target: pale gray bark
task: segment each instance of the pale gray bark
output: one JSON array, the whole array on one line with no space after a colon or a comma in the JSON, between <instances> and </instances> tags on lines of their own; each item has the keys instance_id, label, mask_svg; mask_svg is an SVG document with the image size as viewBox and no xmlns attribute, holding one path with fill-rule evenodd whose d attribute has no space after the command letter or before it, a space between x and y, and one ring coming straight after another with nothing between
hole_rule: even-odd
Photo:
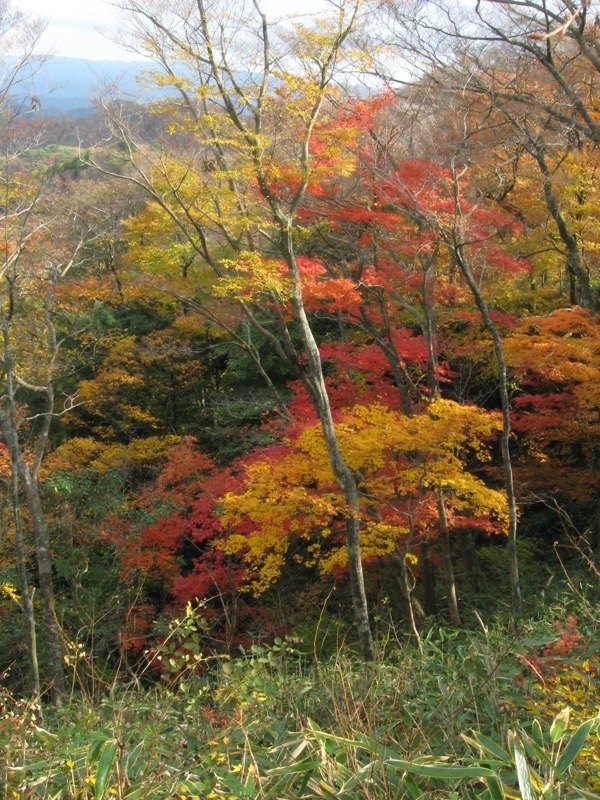
<instances>
[{"instance_id":1,"label":"pale gray bark","mask_svg":"<svg viewBox=\"0 0 600 800\"><path fill-rule=\"evenodd\" d=\"M300 277L294 253L291 226L283 232L282 249L293 279L295 288L292 298L293 311L308 358L307 386L319 419L332 470L342 491L348 510L346 521L346 546L348 557L348 567L355 623L363 660L370 661L374 659L374 648L369 619L367 598L365 590L360 541L360 505L358 485L356 477L346 462L340 448L324 378L321 357L303 303Z\"/></svg>"},{"instance_id":2,"label":"pale gray bark","mask_svg":"<svg viewBox=\"0 0 600 800\"><path fill-rule=\"evenodd\" d=\"M590 275L584 264L577 236L571 230L561 208L553 186L552 177L546 159L542 142L535 142L533 149L533 153L543 177L543 189L547 207L554 221L567 253L567 265L571 286L575 289L571 293L571 301L589 310L594 310L596 306L590 282Z\"/></svg>"},{"instance_id":3,"label":"pale gray bark","mask_svg":"<svg viewBox=\"0 0 600 800\"><path fill-rule=\"evenodd\" d=\"M439 533L442 556L445 587L449 612L452 623L458 627L462 627L462 622L459 610L456 589L455 577L452 559L446 508L442 491L438 488L437 493L437 501L439 520Z\"/></svg>"},{"instance_id":4,"label":"pale gray bark","mask_svg":"<svg viewBox=\"0 0 600 800\"><path fill-rule=\"evenodd\" d=\"M10 455L12 468L18 478L24 493L35 540L39 587L42 609L42 621L48 661L48 675L54 700L58 703L65 694L65 680L61 634L56 616L50 540L41 501L40 488L37 475L48 433L53 403L53 393L51 383L46 387L47 409L36 447L33 463L30 467L24 459L18 433L18 420L16 409L11 345L7 318L3 315L2 324L3 348L3 367L5 374L5 392L0 401L0 427Z\"/></svg>"},{"instance_id":5,"label":"pale gray bark","mask_svg":"<svg viewBox=\"0 0 600 800\"><path fill-rule=\"evenodd\" d=\"M491 317L482 291L474 276L461 238L455 242L454 251L458 265L470 289L484 324L492 339L495 357L498 370L498 380L501 403L503 426L501 436L501 448L505 487L509 512L508 541L509 571L511 590L513 619L517 620L522 612L522 599L519 574L517 544L518 513L510 449L511 425L511 408L506 361L499 332Z\"/></svg>"},{"instance_id":6,"label":"pale gray bark","mask_svg":"<svg viewBox=\"0 0 600 800\"><path fill-rule=\"evenodd\" d=\"M36 618L33 602L33 594L29 587L20 503L17 472L14 460L11 457L11 501L13 512L15 539L15 546L17 557L17 567L22 610L24 614L28 637L28 644L32 685L33 694L36 699L40 699L41 691L37 646Z\"/></svg>"}]
</instances>

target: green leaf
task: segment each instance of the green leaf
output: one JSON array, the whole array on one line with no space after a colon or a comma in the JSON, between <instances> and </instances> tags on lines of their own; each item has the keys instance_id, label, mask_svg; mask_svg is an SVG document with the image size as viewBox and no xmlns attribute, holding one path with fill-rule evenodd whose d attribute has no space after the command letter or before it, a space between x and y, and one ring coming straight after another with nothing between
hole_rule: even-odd
<instances>
[{"instance_id":1,"label":"green leaf","mask_svg":"<svg viewBox=\"0 0 600 800\"><path fill-rule=\"evenodd\" d=\"M556 766L550 755L545 752L543 748L537 744L534 740L526 736L523 743L526 752L530 759L538 761L541 765L545 765L549 770L551 772L555 770Z\"/></svg>"},{"instance_id":2,"label":"green leaf","mask_svg":"<svg viewBox=\"0 0 600 800\"><path fill-rule=\"evenodd\" d=\"M410 777L406 777L402 783L402 793L401 797L410 800L420 800L423 796L423 794L416 783Z\"/></svg>"},{"instance_id":3,"label":"green leaf","mask_svg":"<svg viewBox=\"0 0 600 800\"><path fill-rule=\"evenodd\" d=\"M569 740L558 761L556 766L558 771L563 772L567 770L583 746L590 732L600 721L600 716L586 721L580 725Z\"/></svg>"},{"instance_id":4,"label":"green leaf","mask_svg":"<svg viewBox=\"0 0 600 800\"><path fill-rule=\"evenodd\" d=\"M109 775L113 765L117 749L117 744L113 741L109 741L105 743L98 761L94 788L96 800L100 800L103 797Z\"/></svg>"},{"instance_id":5,"label":"green leaf","mask_svg":"<svg viewBox=\"0 0 600 800\"><path fill-rule=\"evenodd\" d=\"M490 777L485 780L486 786L489 792L490 800L506 800L506 796L502 788L500 781L495 777Z\"/></svg>"},{"instance_id":6,"label":"green leaf","mask_svg":"<svg viewBox=\"0 0 600 800\"><path fill-rule=\"evenodd\" d=\"M316 797L324 798L324 800L339 800L338 794L335 788L327 784L321 780L315 780L311 779L308 784L309 789L314 792Z\"/></svg>"},{"instance_id":7,"label":"green leaf","mask_svg":"<svg viewBox=\"0 0 600 800\"><path fill-rule=\"evenodd\" d=\"M542 728L538 719L534 719L532 726L532 736L537 745L542 748L544 747L544 738Z\"/></svg>"},{"instance_id":8,"label":"green leaf","mask_svg":"<svg viewBox=\"0 0 600 800\"><path fill-rule=\"evenodd\" d=\"M249 791L247 787L232 773L225 772L219 775L219 778L226 788L234 792L237 798L254 798L255 794Z\"/></svg>"},{"instance_id":9,"label":"green leaf","mask_svg":"<svg viewBox=\"0 0 600 800\"><path fill-rule=\"evenodd\" d=\"M147 790L146 787L138 787L124 795L124 800L148 800Z\"/></svg>"},{"instance_id":10,"label":"green leaf","mask_svg":"<svg viewBox=\"0 0 600 800\"><path fill-rule=\"evenodd\" d=\"M201 794L206 792L209 790L207 784L195 780L191 778L187 778L183 780L181 785L189 792L193 794Z\"/></svg>"},{"instance_id":11,"label":"green leaf","mask_svg":"<svg viewBox=\"0 0 600 800\"><path fill-rule=\"evenodd\" d=\"M301 761L300 761L273 768L269 770L269 775L288 775L303 773L307 771L316 770L321 767L322 763L320 759L310 757Z\"/></svg>"},{"instance_id":12,"label":"green leaf","mask_svg":"<svg viewBox=\"0 0 600 800\"><path fill-rule=\"evenodd\" d=\"M474 745L479 749L485 753L488 753L494 756L504 763L510 763L512 760L508 752L493 740L477 731L473 731L473 738L465 736L467 735L462 735L463 740L473 746Z\"/></svg>"},{"instance_id":13,"label":"green leaf","mask_svg":"<svg viewBox=\"0 0 600 800\"><path fill-rule=\"evenodd\" d=\"M600 800L600 794L582 789L581 787L577 787L577 790L579 797L576 798L576 800Z\"/></svg>"},{"instance_id":14,"label":"green leaf","mask_svg":"<svg viewBox=\"0 0 600 800\"><path fill-rule=\"evenodd\" d=\"M107 740L106 737L102 739L96 739L90 747L87 754L87 760L88 764L92 764L98 761L101 752Z\"/></svg>"},{"instance_id":15,"label":"green leaf","mask_svg":"<svg viewBox=\"0 0 600 800\"><path fill-rule=\"evenodd\" d=\"M517 736L514 732L510 731L508 735L509 742L512 746L516 768L518 782L523 800L534 800L533 794L533 790L530 777L528 764L521 744Z\"/></svg>"},{"instance_id":16,"label":"green leaf","mask_svg":"<svg viewBox=\"0 0 600 800\"><path fill-rule=\"evenodd\" d=\"M224 674L228 676L232 674L233 670L232 665L227 661L222 661L221 664L221 668Z\"/></svg>"},{"instance_id":17,"label":"green leaf","mask_svg":"<svg viewBox=\"0 0 600 800\"><path fill-rule=\"evenodd\" d=\"M22 772L30 772L34 774L38 772L47 772L51 766L51 761L43 761L35 762L17 766L12 766L8 765L6 769L11 772L17 773Z\"/></svg>"},{"instance_id":18,"label":"green leaf","mask_svg":"<svg viewBox=\"0 0 600 800\"><path fill-rule=\"evenodd\" d=\"M543 793L544 800L560 800L560 791L558 787L554 786L549 786Z\"/></svg>"},{"instance_id":19,"label":"green leaf","mask_svg":"<svg viewBox=\"0 0 600 800\"><path fill-rule=\"evenodd\" d=\"M471 766L453 765L440 762L418 764L394 758L390 758L387 762L390 765L404 770L412 774L436 779L447 780L476 779L482 779L486 777L495 777L494 771L488 768L477 765Z\"/></svg>"},{"instance_id":20,"label":"green leaf","mask_svg":"<svg viewBox=\"0 0 600 800\"><path fill-rule=\"evenodd\" d=\"M551 725L550 732L550 737L552 742L555 743L562 738L569 725L571 709L568 705L555 717Z\"/></svg>"},{"instance_id":21,"label":"green leaf","mask_svg":"<svg viewBox=\"0 0 600 800\"><path fill-rule=\"evenodd\" d=\"M48 742L51 742L58 739L58 736L56 734L52 733L44 728L35 725L34 729L36 737L38 737Z\"/></svg>"},{"instance_id":22,"label":"green leaf","mask_svg":"<svg viewBox=\"0 0 600 800\"><path fill-rule=\"evenodd\" d=\"M137 774L144 765L143 760L140 764L140 758L142 753L144 742L139 742L131 749L126 758L125 768L127 777L130 780Z\"/></svg>"}]
</instances>

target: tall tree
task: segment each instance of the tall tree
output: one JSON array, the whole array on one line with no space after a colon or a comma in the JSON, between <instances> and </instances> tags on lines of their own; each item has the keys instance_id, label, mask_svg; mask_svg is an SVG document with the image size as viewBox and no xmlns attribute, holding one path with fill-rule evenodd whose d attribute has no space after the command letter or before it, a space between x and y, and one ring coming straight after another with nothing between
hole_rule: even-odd
<instances>
[{"instance_id":1,"label":"tall tree","mask_svg":"<svg viewBox=\"0 0 600 800\"><path fill-rule=\"evenodd\" d=\"M311 181L328 169L343 170L342 145L330 136L324 147L317 134L332 110L330 99L344 56L344 45L359 15L359 3L342 1L331 16L306 24L271 26L257 4L238 3L234 10L219 3L188 0L174 7L159 1L142 3L135 0L120 4L138 47L162 68L156 77L162 85L170 85L180 99L166 104L164 149L139 146L128 121L108 108L113 132L123 142L130 157L129 179L143 186L179 229L201 265L209 267L225 292L235 299L247 321L268 338L275 351L304 386L319 419L332 470L345 501L346 544L355 621L363 659L374 657L362 568L357 477L347 463L339 444L318 346L305 303L304 285L297 257L298 215ZM269 314L277 334L264 324L265 314Z\"/></svg>"},{"instance_id":2,"label":"tall tree","mask_svg":"<svg viewBox=\"0 0 600 800\"><path fill-rule=\"evenodd\" d=\"M16 90L39 66L34 53L43 29L41 23L13 10L10 4L4 0L0 4L0 36L7 55L0 81L0 133L2 148L0 183L2 194L2 249L0 310L2 398L0 404L0 427L11 461L11 483L14 508L17 557L28 628L34 690L39 691L34 617L28 589L17 481L24 492L30 521L34 531L39 583L48 666L48 675L54 697L58 700L65 692L61 639L55 613L51 550L40 494L39 470L48 435L54 400L51 376L54 360L55 337L52 324L45 329L49 339L38 345L36 321L29 330L29 346L22 339L16 346L16 339L24 333L19 302L21 284L26 285L30 277L21 270L26 249L35 242L42 228L34 218L40 195L36 181L20 174L19 158L32 143L22 124L23 116L34 108L31 98L16 97ZM19 389L39 394L42 399L36 443L28 459L25 455L26 446L21 439L24 419L16 397ZM15 346L22 352L28 346L33 349L31 362L33 381L24 378L16 363ZM40 371L40 349L49 356L46 370ZM41 312L41 319L48 319L45 307ZM46 267L38 265L38 277Z\"/></svg>"}]
</instances>

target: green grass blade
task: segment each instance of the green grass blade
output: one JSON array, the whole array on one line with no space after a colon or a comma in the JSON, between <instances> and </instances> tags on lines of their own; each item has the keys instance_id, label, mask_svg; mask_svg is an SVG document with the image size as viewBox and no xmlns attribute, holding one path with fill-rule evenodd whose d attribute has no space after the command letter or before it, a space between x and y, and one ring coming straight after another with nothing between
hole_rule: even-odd
<instances>
[{"instance_id":1,"label":"green grass blade","mask_svg":"<svg viewBox=\"0 0 600 800\"><path fill-rule=\"evenodd\" d=\"M386 761L391 766L396 767L412 774L435 779L446 780L481 779L488 777L495 777L494 771L488 768L477 765L469 766L455 765L439 762L418 764L413 762L407 762L399 759L391 758Z\"/></svg>"},{"instance_id":2,"label":"green grass blade","mask_svg":"<svg viewBox=\"0 0 600 800\"><path fill-rule=\"evenodd\" d=\"M532 726L532 738L540 748L544 748L544 737L543 733L542 728L538 719L534 719Z\"/></svg>"},{"instance_id":3,"label":"green grass blade","mask_svg":"<svg viewBox=\"0 0 600 800\"><path fill-rule=\"evenodd\" d=\"M577 787L577 791L580 797L575 797L575 800L600 800L600 794L586 790L580 788L582 787Z\"/></svg>"},{"instance_id":4,"label":"green grass blade","mask_svg":"<svg viewBox=\"0 0 600 800\"><path fill-rule=\"evenodd\" d=\"M509 742L512 746L517 775L517 779L523 800L534 800L532 784L528 765L523 748L520 741L514 732L509 732Z\"/></svg>"},{"instance_id":5,"label":"green grass blade","mask_svg":"<svg viewBox=\"0 0 600 800\"><path fill-rule=\"evenodd\" d=\"M402 794L399 796L408 800L421 800L423 793L413 779L407 776L402 782L401 788Z\"/></svg>"},{"instance_id":6,"label":"green grass blade","mask_svg":"<svg viewBox=\"0 0 600 800\"><path fill-rule=\"evenodd\" d=\"M245 785L232 773L223 773L219 775L221 781L225 787L234 793L237 798L255 798L255 793L251 793Z\"/></svg>"},{"instance_id":7,"label":"green grass blade","mask_svg":"<svg viewBox=\"0 0 600 800\"><path fill-rule=\"evenodd\" d=\"M510 754L503 748L493 740L477 731L472 731L472 738L461 734L461 738L466 742L472 746L474 745L483 752L489 753L497 758L502 762L506 764L511 762Z\"/></svg>"},{"instance_id":8,"label":"green grass blade","mask_svg":"<svg viewBox=\"0 0 600 800\"><path fill-rule=\"evenodd\" d=\"M506 796L502 788L500 781L495 777L490 777L485 780L485 784L488 790L490 800L506 800Z\"/></svg>"},{"instance_id":9,"label":"green grass blade","mask_svg":"<svg viewBox=\"0 0 600 800\"><path fill-rule=\"evenodd\" d=\"M536 760L541 764L546 766L549 770L553 771L555 768L555 764L549 754L547 753L532 739L525 737L523 741L523 745L529 758L535 761Z\"/></svg>"},{"instance_id":10,"label":"green grass blade","mask_svg":"<svg viewBox=\"0 0 600 800\"><path fill-rule=\"evenodd\" d=\"M569 740L558 761L556 766L558 771L563 773L568 769L583 746L589 734L594 727L598 725L600 718L597 717L586 721L580 725Z\"/></svg>"},{"instance_id":11,"label":"green grass blade","mask_svg":"<svg viewBox=\"0 0 600 800\"><path fill-rule=\"evenodd\" d=\"M94 788L95 800L99 800L103 797L109 775L113 766L117 749L117 744L113 741L107 741L104 746L98 760Z\"/></svg>"}]
</instances>

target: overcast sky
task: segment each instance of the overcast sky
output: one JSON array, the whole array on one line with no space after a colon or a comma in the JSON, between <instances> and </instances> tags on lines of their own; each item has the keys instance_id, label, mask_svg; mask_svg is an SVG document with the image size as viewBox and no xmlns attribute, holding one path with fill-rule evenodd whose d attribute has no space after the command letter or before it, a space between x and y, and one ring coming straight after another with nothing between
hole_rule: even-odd
<instances>
[{"instance_id":1,"label":"overcast sky","mask_svg":"<svg viewBox=\"0 0 600 800\"><path fill-rule=\"evenodd\" d=\"M102 0L13 0L14 7L34 14L47 20L48 26L42 42L43 49L56 55L93 59L128 60L139 58L116 46L111 40L110 32L115 29L115 20L114 11L110 5Z\"/></svg>"},{"instance_id":2,"label":"overcast sky","mask_svg":"<svg viewBox=\"0 0 600 800\"><path fill-rule=\"evenodd\" d=\"M93 59L122 60L136 60L140 57L118 47L112 40L111 34L116 28L116 15L111 5L103 0L13 0L14 7L33 14L46 20L48 24L42 43L42 49L47 52L63 56ZM320 0L263 0L264 8L272 14L307 12L314 10L320 5Z\"/></svg>"}]
</instances>

